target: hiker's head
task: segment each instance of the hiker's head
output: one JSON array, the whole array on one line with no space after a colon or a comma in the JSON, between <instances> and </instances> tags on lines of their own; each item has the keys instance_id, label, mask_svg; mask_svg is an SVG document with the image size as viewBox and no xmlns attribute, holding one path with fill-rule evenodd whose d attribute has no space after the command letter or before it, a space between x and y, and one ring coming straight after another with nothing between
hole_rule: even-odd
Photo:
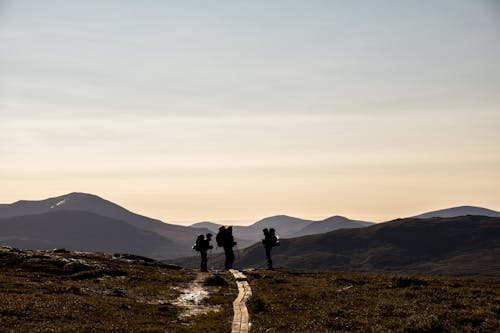
<instances>
[{"instance_id":1,"label":"hiker's head","mask_svg":"<svg viewBox=\"0 0 500 333\"><path fill-rule=\"evenodd\" d=\"M263 230L263 234L265 235L269 234L267 233L269 232L267 228L264 228Z\"/></svg>"},{"instance_id":2,"label":"hiker's head","mask_svg":"<svg viewBox=\"0 0 500 333\"><path fill-rule=\"evenodd\" d=\"M228 226L226 229L226 230L228 233L232 233L232 228L233 230L232 226Z\"/></svg>"},{"instance_id":3,"label":"hiker's head","mask_svg":"<svg viewBox=\"0 0 500 333\"><path fill-rule=\"evenodd\" d=\"M207 233L206 235L206 239L209 240L211 239L213 235L211 233Z\"/></svg>"},{"instance_id":4,"label":"hiker's head","mask_svg":"<svg viewBox=\"0 0 500 333\"><path fill-rule=\"evenodd\" d=\"M225 226L220 226L218 230L221 232L224 232L225 230Z\"/></svg>"},{"instance_id":5,"label":"hiker's head","mask_svg":"<svg viewBox=\"0 0 500 333\"><path fill-rule=\"evenodd\" d=\"M197 240L202 240L206 237L202 234L201 234L197 236Z\"/></svg>"},{"instance_id":6,"label":"hiker's head","mask_svg":"<svg viewBox=\"0 0 500 333\"><path fill-rule=\"evenodd\" d=\"M275 233L275 229L274 228L270 228L269 231L270 234L274 235Z\"/></svg>"}]
</instances>

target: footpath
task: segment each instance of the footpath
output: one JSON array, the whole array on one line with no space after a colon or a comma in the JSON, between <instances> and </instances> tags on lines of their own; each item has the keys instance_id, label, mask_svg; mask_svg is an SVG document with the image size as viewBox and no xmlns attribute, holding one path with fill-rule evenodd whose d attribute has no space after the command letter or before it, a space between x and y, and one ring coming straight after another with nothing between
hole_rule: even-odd
<instances>
[{"instance_id":1,"label":"footpath","mask_svg":"<svg viewBox=\"0 0 500 333\"><path fill-rule=\"evenodd\" d=\"M249 333L249 320L248 311L246 306L246 302L252 294L252 292L245 275L239 271L234 269L229 270L234 277L236 281L239 293L233 304L234 315L232 325L232 329L231 333Z\"/></svg>"}]
</instances>

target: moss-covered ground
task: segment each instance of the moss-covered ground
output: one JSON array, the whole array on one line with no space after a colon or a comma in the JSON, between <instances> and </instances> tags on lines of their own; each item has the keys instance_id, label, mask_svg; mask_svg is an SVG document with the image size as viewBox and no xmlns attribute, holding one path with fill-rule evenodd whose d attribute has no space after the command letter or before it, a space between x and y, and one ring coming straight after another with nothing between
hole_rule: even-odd
<instances>
[{"instance_id":1,"label":"moss-covered ground","mask_svg":"<svg viewBox=\"0 0 500 333\"><path fill-rule=\"evenodd\" d=\"M228 283L219 283L215 286L208 286L209 296L202 301L203 305L217 305L219 310L196 316L179 316L184 309L174 304L177 297L198 276L196 271L180 269L159 264L135 259L131 260L105 254L60 253L15 251L4 248L0 250L0 332L218 332L229 332L233 315L232 303L237 293L234 283L230 275L223 273L217 275ZM215 273L209 273L206 277L211 281Z\"/></svg>"},{"instance_id":2,"label":"moss-covered ground","mask_svg":"<svg viewBox=\"0 0 500 333\"><path fill-rule=\"evenodd\" d=\"M455 278L407 275L280 270L270 271L259 270L246 272L254 296L249 303L249 311L252 324L252 332L419 332L500 332L500 279Z\"/></svg>"}]
</instances>

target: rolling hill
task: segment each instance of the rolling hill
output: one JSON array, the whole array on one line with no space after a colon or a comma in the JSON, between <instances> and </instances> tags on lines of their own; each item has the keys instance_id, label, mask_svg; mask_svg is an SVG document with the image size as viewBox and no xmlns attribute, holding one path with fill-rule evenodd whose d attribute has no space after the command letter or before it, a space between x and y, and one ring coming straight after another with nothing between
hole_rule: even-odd
<instances>
[{"instance_id":1,"label":"rolling hill","mask_svg":"<svg viewBox=\"0 0 500 333\"><path fill-rule=\"evenodd\" d=\"M297 237L309 235L318 234L329 232L340 229L344 229L357 228L367 227L375 223L370 222L360 221L351 220L342 216L333 216L321 221L317 221L310 224L298 231L293 234L293 237Z\"/></svg>"},{"instance_id":2,"label":"rolling hill","mask_svg":"<svg viewBox=\"0 0 500 333\"><path fill-rule=\"evenodd\" d=\"M81 215L87 217L89 225L92 225L97 216L104 217L123 222L139 230L152 232L162 237L172 244L171 251L167 252L161 251L162 256L154 258L167 258L187 256L193 254L191 247L197 235L201 233L206 233L210 230L189 227L165 223L159 220L149 218L132 212L116 204L92 194L80 193L75 192L64 195L43 200L31 201L23 200L10 204L0 204L0 218L5 218L20 217L16 221L21 221L31 215L37 215L56 212L70 211L74 212L78 211L92 213L92 215ZM135 253L136 249L134 246L130 246L128 252ZM69 233L72 230L66 229Z\"/></svg>"},{"instance_id":3,"label":"rolling hill","mask_svg":"<svg viewBox=\"0 0 500 333\"><path fill-rule=\"evenodd\" d=\"M233 226L233 234L242 239L254 241L259 241L262 237L262 229L267 228L273 228L278 229L281 237L290 237L296 232L309 225L312 221L302 219L284 215L278 215L276 216L268 217L258 221L248 226ZM211 223L213 222L202 222L191 225L191 227L204 227L211 230L216 233L221 224Z\"/></svg>"},{"instance_id":4,"label":"rolling hill","mask_svg":"<svg viewBox=\"0 0 500 333\"><path fill-rule=\"evenodd\" d=\"M233 226L234 233L237 237L255 242L259 242L263 236L262 230L265 228L275 228L281 238L291 238L315 234L328 232L339 229L348 228L354 228L365 227L373 224L372 222L368 222L351 220L341 216L333 216L324 220L316 221L302 219L285 215L278 215L263 219L249 226ZM206 228L211 230L216 233L220 225L212 222L201 222L191 225L191 227Z\"/></svg>"},{"instance_id":5,"label":"rolling hill","mask_svg":"<svg viewBox=\"0 0 500 333\"><path fill-rule=\"evenodd\" d=\"M421 219L412 218L396 220L363 228L337 230L332 232L289 239L282 239L280 246L273 249L273 261L276 267L327 270L385 272L389 271L394 272L464 276L500 276L500 218L480 216L463 216L465 217ZM261 244L256 244L237 253L235 265L239 268L257 268L266 266L264 250ZM220 267L222 259L220 256L212 256L209 260L209 266ZM187 258L175 261L178 264L192 266L196 260Z\"/></svg>"},{"instance_id":6,"label":"rolling hill","mask_svg":"<svg viewBox=\"0 0 500 333\"><path fill-rule=\"evenodd\" d=\"M496 217L500 217L500 212L480 207L472 206L460 206L446 209L438 210L429 212L415 216L415 218L425 218L442 217L442 218L463 216L470 215L483 216Z\"/></svg>"},{"instance_id":7,"label":"rolling hill","mask_svg":"<svg viewBox=\"0 0 500 333\"><path fill-rule=\"evenodd\" d=\"M140 229L122 221L88 212L81 211L61 210L46 213L5 218L0 218L0 244L22 248L46 250L57 248L63 248L71 250L118 253L130 253L157 258L171 257L169 253L175 253L177 246L174 242L153 232Z\"/></svg>"}]
</instances>

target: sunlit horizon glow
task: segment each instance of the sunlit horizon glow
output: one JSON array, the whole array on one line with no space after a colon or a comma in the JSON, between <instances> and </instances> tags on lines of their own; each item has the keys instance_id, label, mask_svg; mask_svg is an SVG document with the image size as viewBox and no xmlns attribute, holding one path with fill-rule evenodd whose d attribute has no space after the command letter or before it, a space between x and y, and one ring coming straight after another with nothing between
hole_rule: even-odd
<instances>
[{"instance_id":1,"label":"sunlit horizon glow","mask_svg":"<svg viewBox=\"0 0 500 333\"><path fill-rule=\"evenodd\" d=\"M0 190L0 203L43 199L73 192L93 193L137 213L172 223L185 224L207 221L228 224L249 224L268 216L284 214L318 221L333 215L378 222L456 206L471 205L500 210L500 5L494 1L435 0L412 2L390 1L217 1L209 2L171 1L0 1Z\"/></svg>"}]
</instances>

